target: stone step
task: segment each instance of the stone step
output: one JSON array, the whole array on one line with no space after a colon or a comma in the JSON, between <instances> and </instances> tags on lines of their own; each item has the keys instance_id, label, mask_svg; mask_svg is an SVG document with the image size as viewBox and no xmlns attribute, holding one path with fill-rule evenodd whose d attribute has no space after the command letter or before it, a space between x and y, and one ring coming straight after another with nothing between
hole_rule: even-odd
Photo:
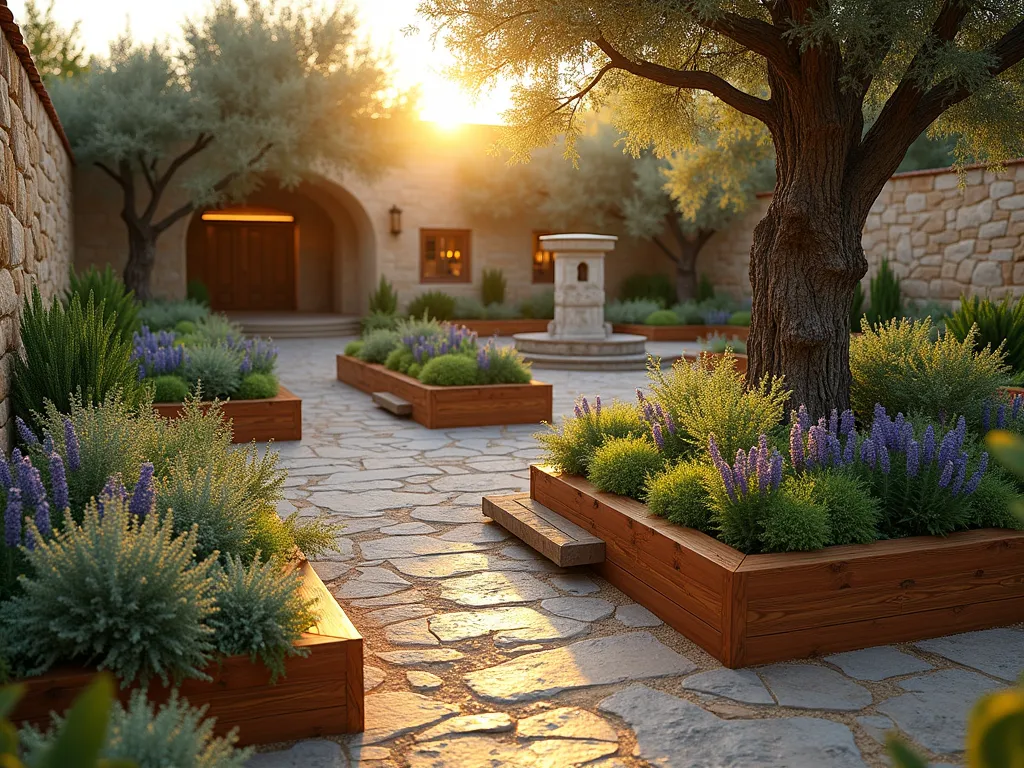
<instances>
[{"instance_id":1,"label":"stone step","mask_svg":"<svg viewBox=\"0 0 1024 768\"><path fill-rule=\"evenodd\" d=\"M397 416L404 417L411 416L413 408L411 403L390 392L375 392L371 394L372 401L378 406L388 411Z\"/></svg>"},{"instance_id":2,"label":"stone step","mask_svg":"<svg viewBox=\"0 0 1024 768\"><path fill-rule=\"evenodd\" d=\"M566 567L599 563L605 560L605 542L553 511L531 499L528 492L510 495L484 497L482 501L482 513L496 522L518 538L560 567Z\"/></svg>"}]
</instances>

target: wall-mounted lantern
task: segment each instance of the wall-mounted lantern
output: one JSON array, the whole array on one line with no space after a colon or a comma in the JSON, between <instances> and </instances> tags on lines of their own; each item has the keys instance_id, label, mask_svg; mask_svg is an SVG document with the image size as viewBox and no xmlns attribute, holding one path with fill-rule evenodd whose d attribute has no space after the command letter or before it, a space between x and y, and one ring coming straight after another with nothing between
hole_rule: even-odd
<instances>
[{"instance_id":1,"label":"wall-mounted lantern","mask_svg":"<svg viewBox=\"0 0 1024 768\"><path fill-rule=\"evenodd\" d=\"M398 235L402 232L401 223L402 210L397 205L393 205L389 210L390 222L390 231L392 235Z\"/></svg>"}]
</instances>

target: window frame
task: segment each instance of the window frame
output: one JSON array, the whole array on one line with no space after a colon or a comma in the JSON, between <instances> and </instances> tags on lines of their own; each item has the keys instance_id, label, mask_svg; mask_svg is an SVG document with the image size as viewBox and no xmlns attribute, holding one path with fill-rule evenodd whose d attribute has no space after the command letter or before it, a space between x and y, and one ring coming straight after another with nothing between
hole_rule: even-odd
<instances>
[{"instance_id":1,"label":"window frame","mask_svg":"<svg viewBox=\"0 0 1024 768\"><path fill-rule=\"evenodd\" d=\"M471 270L472 244L472 230L460 228L420 228L419 255L419 280L420 284L448 283L455 284L472 282ZM460 276L427 276L425 272L426 260L426 241L428 237L437 237L439 236L462 236L465 241L462 257L463 268Z\"/></svg>"},{"instance_id":2,"label":"window frame","mask_svg":"<svg viewBox=\"0 0 1024 768\"><path fill-rule=\"evenodd\" d=\"M538 285L553 285L555 281L554 255L552 251L544 251L552 254L550 261L550 271L542 274L550 274L550 279L538 280L538 272L535 267L535 257L538 251L543 250L539 241L540 237L555 234L560 234L559 232L544 230L533 230L532 235L532 243L533 247L530 254L531 276L531 284Z\"/></svg>"}]
</instances>

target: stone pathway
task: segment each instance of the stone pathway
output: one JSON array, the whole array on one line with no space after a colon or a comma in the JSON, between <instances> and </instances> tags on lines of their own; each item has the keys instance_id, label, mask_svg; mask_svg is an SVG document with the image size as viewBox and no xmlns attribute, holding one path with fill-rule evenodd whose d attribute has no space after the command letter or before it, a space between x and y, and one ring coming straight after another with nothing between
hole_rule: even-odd
<instances>
[{"instance_id":1,"label":"stone pathway","mask_svg":"<svg viewBox=\"0 0 1024 768\"><path fill-rule=\"evenodd\" d=\"M564 768L711 767L807 768L887 765L881 743L887 731L899 729L938 765L961 764L966 712L981 693L1008 684L1024 671L1024 633L1015 627L834 655L817 660L730 671L587 569L562 570L537 555L479 514L481 496L527 490L529 463L539 458L532 425L431 431L373 408L369 397L334 380L334 356L345 344L338 340L293 340L280 342L283 383L304 398L304 441L277 446L290 475L281 512L312 516L324 511L345 524L341 551L314 565L365 638L367 731L362 735L289 744L253 757L248 768ZM555 414L569 413L577 395L632 399L645 374L538 371L539 378L555 385ZM658 344L651 350L666 355L680 345Z\"/></svg>"}]
</instances>

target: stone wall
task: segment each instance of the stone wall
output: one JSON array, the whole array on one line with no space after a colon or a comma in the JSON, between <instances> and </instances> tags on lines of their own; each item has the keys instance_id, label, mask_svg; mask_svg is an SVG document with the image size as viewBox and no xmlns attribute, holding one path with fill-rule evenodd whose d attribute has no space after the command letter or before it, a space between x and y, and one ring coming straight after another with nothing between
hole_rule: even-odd
<instances>
[{"instance_id":1,"label":"stone wall","mask_svg":"<svg viewBox=\"0 0 1024 768\"><path fill-rule=\"evenodd\" d=\"M863 234L863 244L870 265L865 287L884 257L902 279L904 296L920 302L935 301L949 306L962 295L1024 296L1024 160L1010 164L1001 175L980 169L968 170L963 188L959 184L959 177L948 169L900 174L890 179L872 208ZM750 295L748 268L753 229L766 212L771 195L759 197L750 210L727 230L713 236L699 258L698 268L728 292L740 296Z\"/></svg>"},{"instance_id":2,"label":"stone wall","mask_svg":"<svg viewBox=\"0 0 1024 768\"><path fill-rule=\"evenodd\" d=\"M0 0L0 84L0 265L0 438L6 447L10 436L10 364L19 347L18 326L22 297L36 284L47 301L67 289L72 255L72 176L73 162L69 146L19 32L6 5Z\"/></svg>"}]
</instances>

